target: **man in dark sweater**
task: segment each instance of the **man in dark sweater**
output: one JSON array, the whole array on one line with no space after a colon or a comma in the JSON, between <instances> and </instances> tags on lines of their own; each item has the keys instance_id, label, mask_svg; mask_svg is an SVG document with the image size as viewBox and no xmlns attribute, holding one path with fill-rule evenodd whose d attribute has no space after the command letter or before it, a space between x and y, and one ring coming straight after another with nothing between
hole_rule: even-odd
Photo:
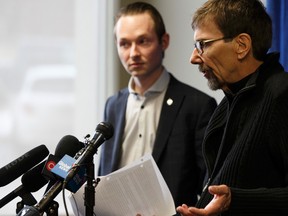
<instances>
[{"instance_id":1,"label":"man in dark sweater","mask_svg":"<svg viewBox=\"0 0 288 216\"><path fill-rule=\"evenodd\" d=\"M267 54L271 45L272 35L272 27L271 20L260 0L209 0L200 8L196 12L193 18L192 25L194 32L195 48L192 53L191 63L199 65L199 69L208 80L208 84L212 90L223 89L225 96L215 111L209 123L204 138L203 149L207 170L205 185L200 199L194 208L184 204L176 208L183 216L242 215L272 215L270 216L288 215L288 75L278 61L280 55L273 53Z\"/></svg>"}]
</instances>

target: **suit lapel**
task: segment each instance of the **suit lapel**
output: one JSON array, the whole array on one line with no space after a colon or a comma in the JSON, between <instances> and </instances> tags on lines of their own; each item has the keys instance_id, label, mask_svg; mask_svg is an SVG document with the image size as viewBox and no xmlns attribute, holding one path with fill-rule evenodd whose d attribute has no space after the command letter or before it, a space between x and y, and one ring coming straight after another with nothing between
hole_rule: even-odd
<instances>
[{"instance_id":1,"label":"suit lapel","mask_svg":"<svg viewBox=\"0 0 288 216\"><path fill-rule=\"evenodd\" d=\"M152 154L156 162L156 164L159 159L163 150L167 144L169 136L170 136L177 114L181 106L182 102L184 98L184 95L179 95L179 91L177 89L177 85L175 85L178 81L171 75L170 83L169 84L163 101L161 113L159 121L157 130L156 137Z\"/></svg>"},{"instance_id":2,"label":"suit lapel","mask_svg":"<svg viewBox=\"0 0 288 216\"><path fill-rule=\"evenodd\" d=\"M113 151L112 162L112 169L113 171L117 169L120 162L121 156L122 141L122 137L124 132L125 124L125 118L127 103L127 99L129 95L128 89L127 91L123 92L123 94L119 96L116 103L115 104L114 111L115 115L114 126L115 129L113 130L117 132L118 133L114 134L115 138L115 147Z\"/></svg>"}]
</instances>

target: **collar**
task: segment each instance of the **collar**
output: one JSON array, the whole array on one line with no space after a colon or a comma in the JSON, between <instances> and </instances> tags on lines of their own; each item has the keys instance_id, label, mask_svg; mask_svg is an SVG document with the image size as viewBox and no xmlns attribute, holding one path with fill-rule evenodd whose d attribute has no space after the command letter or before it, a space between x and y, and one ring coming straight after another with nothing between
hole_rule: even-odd
<instances>
[{"instance_id":1,"label":"collar","mask_svg":"<svg viewBox=\"0 0 288 216\"><path fill-rule=\"evenodd\" d=\"M242 91L242 89L245 89L255 85L258 78L259 76L263 77L260 74L266 73L268 67L269 68L275 65L275 63L279 61L279 53L275 52L274 52L266 55L266 56L263 63L256 69L256 71L237 82L230 85L229 86L229 90L230 88L231 92L224 92L228 99L233 99L236 94Z\"/></svg>"},{"instance_id":2,"label":"collar","mask_svg":"<svg viewBox=\"0 0 288 216\"><path fill-rule=\"evenodd\" d=\"M144 92L144 96L146 97L152 94L159 93L163 92L167 87L169 83L170 79L170 75L166 69L164 67L164 69L161 75L156 81L148 90ZM130 94L138 95L137 91L136 93L132 86L133 83L133 79L134 78L130 77L128 85L128 89Z\"/></svg>"}]
</instances>

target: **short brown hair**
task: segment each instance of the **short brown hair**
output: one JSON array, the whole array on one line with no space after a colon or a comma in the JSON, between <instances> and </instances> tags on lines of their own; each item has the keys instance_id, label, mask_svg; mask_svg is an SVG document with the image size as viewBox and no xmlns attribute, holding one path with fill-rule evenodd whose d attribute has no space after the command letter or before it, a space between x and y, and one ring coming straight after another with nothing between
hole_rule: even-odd
<instances>
[{"instance_id":1,"label":"short brown hair","mask_svg":"<svg viewBox=\"0 0 288 216\"><path fill-rule=\"evenodd\" d=\"M249 34L252 40L252 44L253 54L256 59L260 60L264 60L266 54L271 46L272 42L272 23L271 19L267 13L263 4L260 0L208 0L205 4L196 11L193 17L192 22L192 28L195 29L199 25L211 20L215 22L221 32L223 33L224 37L235 37L241 33L245 33Z\"/></svg>"},{"instance_id":2,"label":"short brown hair","mask_svg":"<svg viewBox=\"0 0 288 216\"><path fill-rule=\"evenodd\" d=\"M145 12L149 13L154 22L154 27L160 43L162 38L162 37L166 32L164 22L160 13L159 12L155 7L150 4L143 2L137 2L129 4L128 5L120 9L118 13L115 18L115 26L120 18L123 16L140 14L147 13Z\"/></svg>"}]
</instances>

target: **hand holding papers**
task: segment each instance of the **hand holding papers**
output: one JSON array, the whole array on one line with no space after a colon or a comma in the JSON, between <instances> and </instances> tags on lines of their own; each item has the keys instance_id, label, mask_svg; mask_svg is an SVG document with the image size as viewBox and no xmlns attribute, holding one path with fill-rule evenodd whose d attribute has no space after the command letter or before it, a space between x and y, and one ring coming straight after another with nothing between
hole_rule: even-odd
<instances>
[{"instance_id":1,"label":"hand holding papers","mask_svg":"<svg viewBox=\"0 0 288 216\"><path fill-rule=\"evenodd\" d=\"M167 216L176 214L174 202L171 194L154 160L151 155L146 155L129 165L122 168L106 176L100 177L100 181L96 188L95 199L95 204L94 211L97 216L135 216L139 214L142 216ZM85 209L83 197L84 190L83 187L77 193L73 195L74 199L70 198L75 215L79 214L83 216L85 215Z\"/></svg>"}]
</instances>

